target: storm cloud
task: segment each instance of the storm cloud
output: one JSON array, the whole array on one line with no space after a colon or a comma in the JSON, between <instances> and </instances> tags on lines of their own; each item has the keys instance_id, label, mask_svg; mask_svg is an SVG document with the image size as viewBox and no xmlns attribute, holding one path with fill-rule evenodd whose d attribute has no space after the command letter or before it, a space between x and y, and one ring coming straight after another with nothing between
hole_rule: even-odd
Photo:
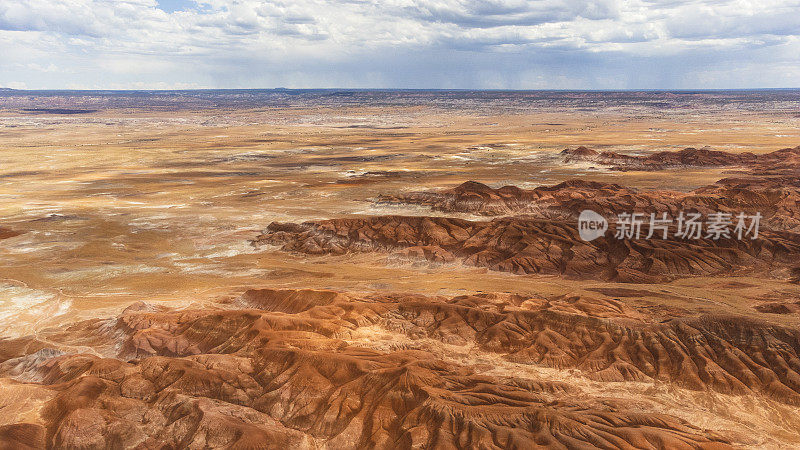
<instances>
[{"instance_id":1,"label":"storm cloud","mask_svg":"<svg viewBox=\"0 0 800 450\"><path fill-rule=\"evenodd\" d=\"M729 1L725 0L675 1L609 0L595 1L352 0L340 1L309 0L275 1L237 0L18 0L0 3L0 86L20 88L155 89L163 88L340 87L570 89L800 87L800 0Z\"/></svg>"}]
</instances>

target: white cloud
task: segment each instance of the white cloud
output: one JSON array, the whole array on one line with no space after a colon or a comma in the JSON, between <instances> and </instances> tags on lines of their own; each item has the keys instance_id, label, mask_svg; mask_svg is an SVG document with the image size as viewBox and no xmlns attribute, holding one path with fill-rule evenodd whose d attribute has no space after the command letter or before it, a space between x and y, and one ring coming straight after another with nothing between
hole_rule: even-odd
<instances>
[{"instance_id":1,"label":"white cloud","mask_svg":"<svg viewBox=\"0 0 800 450\"><path fill-rule=\"evenodd\" d=\"M779 75L760 77L761 83L800 86L800 78L785 73L797 74L800 27L800 0L691 0L687 1L603 0L599 1L485 0L197 0L192 8L167 14L154 0L18 0L0 3L0 61L7 69L0 72L0 84L25 78L31 87L65 87L69 85L126 86L189 83L219 87L322 86L364 87L377 86L420 87L619 87L621 79L650 79L659 85L635 85L629 82L626 87L685 87L694 72L717 80L719 87L736 87L754 80L746 67L789 65L792 69ZM737 71L710 71L699 62L744 68ZM651 72L631 78L630 70ZM666 80L658 71L674 74Z\"/></svg>"},{"instance_id":2,"label":"white cloud","mask_svg":"<svg viewBox=\"0 0 800 450\"><path fill-rule=\"evenodd\" d=\"M27 89L27 85L25 82L17 81L9 81L11 82L4 83L0 83L0 88L21 89Z\"/></svg>"}]
</instances>

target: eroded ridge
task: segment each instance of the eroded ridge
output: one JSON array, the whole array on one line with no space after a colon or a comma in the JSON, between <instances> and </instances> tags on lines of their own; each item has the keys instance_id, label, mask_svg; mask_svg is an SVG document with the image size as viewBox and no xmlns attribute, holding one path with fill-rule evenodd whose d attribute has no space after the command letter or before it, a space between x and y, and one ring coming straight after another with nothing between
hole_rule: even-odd
<instances>
[{"instance_id":1,"label":"eroded ridge","mask_svg":"<svg viewBox=\"0 0 800 450\"><path fill-rule=\"evenodd\" d=\"M391 447L508 448L538 446L564 448L727 448L731 442L717 432L699 429L672 415L646 410L632 401L595 395L565 377L560 381L538 377L536 370L501 377L478 367L448 362L427 347L399 342L394 350L371 348L369 340L353 343L361 331L376 327L408 337L410 343L434 340L444 345L468 346L524 365L579 369L583 377L604 382L658 380L684 388L769 397L788 405L800 405L800 338L797 331L745 319L710 316L659 323L617 300L568 296L545 299L506 294L469 295L450 298L394 294L359 297L328 291L250 290L232 304L209 309L176 310L137 303L114 319L84 321L45 336L3 341L0 373L23 385L38 386L49 392L38 423L11 423L0 428L0 439L11 444L25 436L30 448L167 446L189 448L208 446L242 448L276 445L291 448ZM67 350L91 343L98 355ZM790 416L780 419L791 426L800 419Z\"/></svg>"},{"instance_id":2,"label":"eroded ridge","mask_svg":"<svg viewBox=\"0 0 800 450\"><path fill-rule=\"evenodd\" d=\"M800 251L800 234L763 231L758 239L704 239L692 240L677 238L673 229L669 239L632 240L618 239L609 234L587 243L578 236L576 223L521 217L506 217L484 222L438 217L378 216L376 217L335 219L297 224L272 222L254 241L254 245L265 244L281 245L283 250L315 255L330 254L339 255L351 252L393 252L437 262L461 261L465 264L519 274L548 274L623 282L657 282L683 276L757 273L786 278L792 277L796 254Z\"/></svg>"},{"instance_id":3,"label":"eroded ridge","mask_svg":"<svg viewBox=\"0 0 800 450\"><path fill-rule=\"evenodd\" d=\"M379 196L377 202L415 204L429 207L435 210L453 213L468 213L488 216L509 215L530 215L535 217L564 220L575 220L582 210L589 209L608 217L623 213L639 212L658 215L665 213L674 218L680 213L698 212L705 215L717 212L725 212L734 215L744 212L750 214L760 213L763 217L762 225L781 231L800 231L800 177L731 177L687 193L667 190L641 191L616 184L573 179L555 185L526 190L513 186L506 186L495 189L481 183L469 181L449 190L421 192Z\"/></svg>"},{"instance_id":4,"label":"eroded ridge","mask_svg":"<svg viewBox=\"0 0 800 450\"><path fill-rule=\"evenodd\" d=\"M645 155L630 155L609 151L599 151L583 146L575 148L568 148L559 153L566 163L578 161L589 162L611 166L617 170L649 170L654 171L678 168L739 166L748 168L756 172L764 173L784 170L788 168L797 169L800 165L800 146L792 148L786 148L763 154L756 154L748 152L735 153L702 148L698 149L691 147L676 151L664 151L656 152Z\"/></svg>"}]
</instances>

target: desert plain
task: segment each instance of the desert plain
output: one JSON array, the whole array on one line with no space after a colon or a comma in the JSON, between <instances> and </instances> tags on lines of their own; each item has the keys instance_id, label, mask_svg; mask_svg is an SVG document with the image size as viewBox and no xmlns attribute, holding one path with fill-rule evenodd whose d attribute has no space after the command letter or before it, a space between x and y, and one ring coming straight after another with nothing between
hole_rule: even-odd
<instances>
[{"instance_id":1,"label":"desert plain","mask_svg":"<svg viewBox=\"0 0 800 450\"><path fill-rule=\"evenodd\" d=\"M597 92L239 91L140 93L17 91L0 95L0 443L12 448L795 448L800 446L800 124L800 91ZM583 207L605 212L747 211L764 214L759 240L617 241L610 235L588 244L577 237L577 215Z\"/></svg>"}]
</instances>

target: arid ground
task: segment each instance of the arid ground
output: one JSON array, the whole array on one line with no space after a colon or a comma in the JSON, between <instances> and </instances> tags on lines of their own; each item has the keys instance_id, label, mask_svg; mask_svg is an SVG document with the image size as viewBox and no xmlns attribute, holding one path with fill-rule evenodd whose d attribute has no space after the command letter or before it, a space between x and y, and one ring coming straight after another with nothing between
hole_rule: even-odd
<instances>
[{"instance_id":1,"label":"arid ground","mask_svg":"<svg viewBox=\"0 0 800 450\"><path fill-rule=\"evenodd\" d=\"M0 448L455 448L798 448L800 437L800 91L596 94L592 93L349 93L249 94L245 92L204 94L14 93L0 98ZM576 216L584 206L601 211L743 211L764 213L760 239L746 242L613 243L610 236L590 244L578 240Z\"/></svg>"}]
</instances>

